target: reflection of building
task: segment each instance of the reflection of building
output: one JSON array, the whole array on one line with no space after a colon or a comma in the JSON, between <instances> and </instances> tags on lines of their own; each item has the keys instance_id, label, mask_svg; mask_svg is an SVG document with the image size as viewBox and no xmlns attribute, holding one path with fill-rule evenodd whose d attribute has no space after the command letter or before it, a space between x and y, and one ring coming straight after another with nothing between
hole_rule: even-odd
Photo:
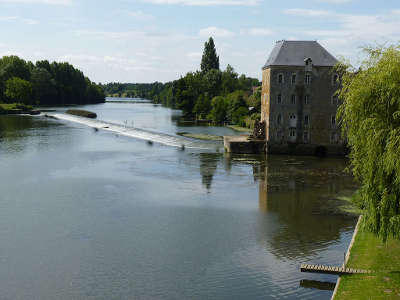
<instances>
[{"instance_id":1,"label":"reflection of building","mask_svg":"<svg viewBox=\"0 0 400 300\"><path fill-rule=\"evenodd\" d=\"M269 153L274 153L323 154L343 154L344 149L343 142L340 137L340 131L336 123L336 113L339 102L336 93L339 87L339 79L333 68L338 61L316 41L278 41L263 68L262 83L262 107L261 120L266 122L266 135Z\"/></svg>"},{"instance_id":2,"label":"reflection of building","mask_svg":"<svg viewBox=\"0 0 400 300\"><path fill-rule=\"evenodd\" d=\"M329 184L336 185L340 189L346 188L349 179L342 176L332 177L327 179L322 177L318 169L313 166L309 174L303 172L304 170L271 160L261 173L259 184L259 209L266 217L277 216L279 220L284 226L268 240L268 244L271 248L273 253L278 256L293 258L307 256L325 247L333 241L339 239L341 232L354 226L355 218L333 215L331 211L324 211L324 205L328 205L329 197L336 195L336 191L330 192L331 188ZM340 169L341 165L331 166L331 173L335 168Z\"/></svg>"}]
</instances>

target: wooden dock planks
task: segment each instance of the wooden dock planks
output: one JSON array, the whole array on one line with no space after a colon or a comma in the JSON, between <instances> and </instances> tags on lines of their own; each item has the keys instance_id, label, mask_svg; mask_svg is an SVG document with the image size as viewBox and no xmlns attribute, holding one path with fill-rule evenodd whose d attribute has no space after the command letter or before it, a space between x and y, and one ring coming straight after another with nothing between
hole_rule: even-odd
<instances>
[{"instance_id":1,"label":"wooden dock planks","mask_svg":"<svg viewBox=\"0 0 400 300\"><path fill-rule=\"evenodd\" d=\"M308 264L301 264L300 269L301 272L307 272L322 273L338 275L355 274L366 274L373 273L369 270L365 270L359 269L348 268L333 266L316 265Z\"/></svg>"}]
</instances>

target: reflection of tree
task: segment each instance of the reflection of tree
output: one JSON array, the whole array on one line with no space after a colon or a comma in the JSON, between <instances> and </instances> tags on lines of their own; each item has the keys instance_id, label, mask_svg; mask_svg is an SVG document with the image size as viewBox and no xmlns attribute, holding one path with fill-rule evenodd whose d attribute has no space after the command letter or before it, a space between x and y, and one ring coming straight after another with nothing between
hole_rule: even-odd
<instances>
[{"instance_id":1,"label":"reflection of tree","mask_svg":"<svg viewBox=\"0 0 400 300\"><path fill-rule=\"evenodd\" d=\"M341 171L342 165L333 163L328 171L332 176L322 176L316 166L287 164L282 161L279 163L270 161L264 172L260 172L259 193L259 210L267 214L276 214L284 225L273 236L268 238L261 236L262 241L278 257L294 258L310 255L334 241L339 239L341 232L354 226L355 218L333 215L331 211L327 211L325 206L336 204L328 203L327 199L335 197L337 191L347 188L351 178L344 176ZM325 165L320 171L326 175L327 170ZM262 235L262 228L260 234Z\"/></svg>"},{"instance_id":2,"label":"reflection of tree","mask_svg":"<svg viewBox=\"0 0 400 300\"><path fill-rule=\"evenodd\" d=\"M30 135L37 135L40 133L30 131L33 129L37 131L41 129L46 128L50 126L56 126L60 124L38 117L36 117L13 115L6 115L0 117L0 147L4 146L8 147L12 147L13 151L22 151L29 143L32 144L32 140L27 140L26 137ZM40 139L38 139L37 142L40 147ZM3 141L8 143L2 143Z\"/></svg>"},{"instance_id":3,"label":"reflection of tree","mask_svg":"<svg viewBox=\"0 0 400 300\"><path fill-rule=\"evenodd\" d=\"M216 153L200 153L200 172L202 176L202 183L209 191L211 188L211 186L214 174L217 168L218 161L220 160L221 156L220 154Z\"/></svg>"}]
</instances>

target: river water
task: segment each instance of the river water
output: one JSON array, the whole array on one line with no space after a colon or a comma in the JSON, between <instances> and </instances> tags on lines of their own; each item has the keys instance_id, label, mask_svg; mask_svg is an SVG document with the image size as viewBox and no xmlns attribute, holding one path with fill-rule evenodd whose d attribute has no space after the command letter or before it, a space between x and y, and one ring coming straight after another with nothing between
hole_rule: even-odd
<instances>
[{"instance_id":1,"label":"river water","mask_svg":"<svg viewBox=\"0 0 400 300\"><path fill-rule=\"evenodd\" d=\"M64 120L63 109L50 113L62 118L58 120L37 116L0 116L0 299L329 299L333 291L315 288L315 281L336 282L336 276L300 273L300 263L341 264L355 225L355 219L334 215L327 210L331 198L354 189L353 180L342 172L347 163L343 159L277 156L239 156L224 154L221 142L196 141L175 135L182 131L220 135L237 133L227 128L186 126L178 121L180 112L141 101L124 103L108 103L82 107L97 113L100 121Z\"/></svg>"}]
</instances>

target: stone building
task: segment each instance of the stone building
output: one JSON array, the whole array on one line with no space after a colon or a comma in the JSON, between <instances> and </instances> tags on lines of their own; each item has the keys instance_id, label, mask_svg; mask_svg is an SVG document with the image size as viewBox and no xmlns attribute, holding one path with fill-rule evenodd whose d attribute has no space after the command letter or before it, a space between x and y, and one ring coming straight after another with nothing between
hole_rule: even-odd
<instances>
[{"instance_id":1,"label":"stone building","mask_svg":"<svg viewBox=\"0 0 400 300\"><path fill-rule=\"evenodd\" d=\"M345 148L336 119L336 114L339 102L336 92L340 85L340 80L333 67L338 61L316 41L278 41L272 51L266 63L262 69L262 101L261 121L265 121L268 153L288 153L299 154L340 155L344 154Z\"/></svg>"}]
</instances>

